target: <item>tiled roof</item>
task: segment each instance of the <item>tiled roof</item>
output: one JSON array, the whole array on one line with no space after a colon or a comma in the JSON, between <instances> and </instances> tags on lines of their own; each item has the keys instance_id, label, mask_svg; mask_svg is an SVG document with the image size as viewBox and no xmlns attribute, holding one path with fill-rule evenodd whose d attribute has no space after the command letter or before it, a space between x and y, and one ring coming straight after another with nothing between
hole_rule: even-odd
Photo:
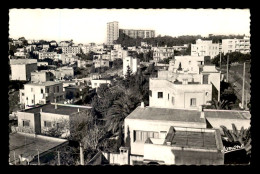
<instances>
[{"instance_id":1,"label":"tiled roof","mask_svg":"<svg viewBox=\"0 0 260 174\"><path fill-rule=\"evenodd\" d=\"M201 118L200 117L200 112L197 110L190 110L178 109L158 108L152 107L148 107L140 108L142 107L138 107L126 118L128 119L132 119L151 120L155 120L170 121L174 121L193 122L198 122L205 123L205 119Z\"/></svg>"}]
</instances>

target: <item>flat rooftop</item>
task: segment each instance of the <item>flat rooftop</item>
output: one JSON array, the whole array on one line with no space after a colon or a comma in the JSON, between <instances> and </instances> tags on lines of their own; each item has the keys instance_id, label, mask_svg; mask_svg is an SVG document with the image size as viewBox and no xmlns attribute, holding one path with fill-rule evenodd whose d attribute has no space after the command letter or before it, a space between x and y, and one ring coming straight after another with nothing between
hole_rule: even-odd
<instances>
[{"instance_id":1,"label":"flat rooftop","mask_svg":"<svg viewBox=\"0 0 260 174\"><path fill-rule=\"evenodd\" d=\"M23 85L39 86L51 86L59 84L63 83L62 82L48 81L44 82L38 82L34 83L30 82Z\"/></svg>"},{"instance_id":2,"label":"flat rooftop","mask_svg":"<svg viewBox=\"0 0 260 174\"><path fill-rule=\"evenodd\" d=\"M249 111L230 110L216 110L204 109L206 119L207 118L212 118L229 119L244 119L249 120L251 117L251 115Z\"/></svg>"},{"instance_id":3,"label":"flat rooftop","mask_svg":"<svg viewBox=\"0 0 260 174\"><path fill-rule=\"evenodd\" d=\"M26 64L30 64L37 63L37 59L10 59L10 63L11 65Z\"/></svg>"},{"instance_id":4,"label":"flat rooftop","mask_svg":"<svg viewBox=\"0 0 260 174\"><path fill-rule=\"evenodd\" d=\"M216 133L217 130L213 129L203 129L187 128L175 127L171 126L167 135L165 139L162 143L163 145L167 145L167 142L171 142L170 146L178 147L191 148L201 149L214 150L221 149L223 145L222 142L220 134ZM155 139L151 139L146 141L146 143L151 144L153 144L153 141L155 141ZM217 139L219 140L217 142L216 138Z\"/></svg>"},{"instance_id":5,"label":"flat rooftop","mask_svg":"<svg viewBox=\"0 0 260 174\"><path fill-rule=\"evenodd\" d=\"M201 132L183 131L176 131L174 136L171 141L172 145L175 146L181 147L200 148L213 149L217 149L216 143L215 134L214 132Z\"/></svg>"},{"instance_id":6,"label":"flat rooftop","mask_svg":"<svg viewBox=\"0 0 260 174\"><path fill-rule=\"evenodd\" d=\"M45 152L62 145L67 143L69 141L68 140L50 137L39 135L38 134L35 138L33 134L19 133L9 134L9 146L10 162L14 164L14 160L18 161L19 160L19 156L21 153L23 157L27 157L31 156L33 157L38 155L38 151L36 150L40 150L39 151L40 156ZM14 156L14 151L15 153L15 159Z\"/></svg>"},{"instance_id":7,"label":"flat rooftop","mask_svg":"<svg viewBox=\"0 0 260 174\"><path fill-rule=\"evenodd\" d=\"M205 123L205 119L201 118L200 119L201 114L200 111L196 110L192 110L176 109L160 108L150 107L146 107L142 108L139 106L129 115L125 118L130 119L150 120L169 121L173 121L192 122L196 122Z\"/></svg>"},{"instance_id":8,"label":"flat rooftop","mask_svg":"<svg viewBox=\"0 0 260 174\"><path fill-rule=\"evenodd\" d=\"M66 115L70 115L74 113L77 113L79 108L79 111L82 111L87 110L92 107L86 107L78 105L73 105L57 104L57 109L55 109L55 105L53 104L48 104L37 107L28 109L27 109L21 112L34 113L39 113L41 108L42 110L42 112L47 113L57 114Z\"/></svg>"}]
</instances>

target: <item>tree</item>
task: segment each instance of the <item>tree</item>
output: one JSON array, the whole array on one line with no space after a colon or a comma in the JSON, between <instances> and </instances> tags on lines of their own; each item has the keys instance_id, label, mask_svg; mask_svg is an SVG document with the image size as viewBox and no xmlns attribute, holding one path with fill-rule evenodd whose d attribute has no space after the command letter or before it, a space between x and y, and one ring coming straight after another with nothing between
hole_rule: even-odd
<instances>
[{"instance_id":1,"label":"tree","mask_svg":"<svg viewBox=\"0 0 260 174\"><path fill-rule=\"evenodd\" d=\"M104 137L105 133L105 132L101 127L94 123L94 124L91 129L89 129L88 133L86 135L83 139L84 144L84 148L87 149L89 148L93 150L97 150L99 144L103 137Z\"/></svg>"},{"instance_id":2,"label":"tree","mask_svg":"<svg viewBox=\"0 0 260 174\"><path fill-rule=\"evenodd\" d=\"M230 110L233 104L233 103L228 100L224 100L218 101L215 99L214 98L211 102L212 105L211 106L207 106L207 108L210 108L220 110Z\"/></svg>"},{"instance_id":3,"label":"tree","mask_svg":"<svg viewBox=\"0 0 260 174\"><path fill-rule=\"evenodd\" d=\"M114 134L119 135L121 127L123 131L124 130L123 123L124 123L124 119L136 108L138 103L139 103L136 97L132 94L130 94L126 89L126 94L124 95L114 102L111 108L109 108L108 113L105 119L106 123L107 131L111 131Z\"/></svg>"},{"instance_id":4,"label":"tree","mask_svg":"<svg viewBox=\"0 0 260 174\"><path fill-rule=\"evenodd\" d=\"M238 144L243 145L247 153L247 155L251 156L251 133L250 131L251 127L247 128L249 129L244 129L244 127L242 126L240 131L238 131L235 125L235 124L232 123L232 131L227 129L224 125L220 126L222 128L224 135L225 138L223 138L224 144L230 145L232 146L238 143Z\"/></svg>"}]
</instances>

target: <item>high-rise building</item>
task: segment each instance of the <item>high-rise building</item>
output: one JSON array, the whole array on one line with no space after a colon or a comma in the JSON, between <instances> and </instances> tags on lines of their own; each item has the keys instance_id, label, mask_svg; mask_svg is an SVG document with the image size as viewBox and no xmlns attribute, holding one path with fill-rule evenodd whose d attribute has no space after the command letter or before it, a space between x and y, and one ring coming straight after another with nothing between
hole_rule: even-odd
<instances>
[{"instance_id":1,"label":"high-rise building","mask_svg":"<svg viewBox=\"0 0 260 174\"><path fill-rule=\"evenodd\" d=\"M150 38L155 37L155 31L153 30L144 30L128 29L119 29L119 32L122 33L126 34L127 35L132 38Z\"/></svg>"},{"instance_id":2,"label":"high-rise building","mask_svg":"<svg viewBox=\"0 0 260 174\"><path fill-rule=\"evenodd\" d=\"M107 25L107 45L112 45L114 40L117 40L119 36L119 33L118 22L116 21L112 22L108 22Z\"/></svg>"}]
</instances>

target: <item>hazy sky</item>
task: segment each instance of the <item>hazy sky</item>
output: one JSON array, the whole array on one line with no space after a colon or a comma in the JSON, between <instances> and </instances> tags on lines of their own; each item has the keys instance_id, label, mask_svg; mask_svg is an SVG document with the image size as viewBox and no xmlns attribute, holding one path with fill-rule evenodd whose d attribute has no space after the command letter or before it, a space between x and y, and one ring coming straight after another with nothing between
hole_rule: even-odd
<instances>
[{"instance_id":1,"label":"hazy sky","mask_svg":"<svg viewBox=\"0 0 260 174\"><path fill-rule=\"evenodd\" d=\"M243 34L250 35L250 12L247 8L243 10L239 9L229 9L207 10L201 9L197 10L193 9L151 9L147 10L143 9L45 9L11 9L9 12L9 36L16 39L23 36L27 39L37 39L56 40L56 41L73 39L75 43L81 43L85 44L90 42L101 43L106 42L106 22L117 21L119 22L119 28L130 29L151 29L155 30L156 36L160 34L161 35L177 36L184 35L199 35L206 36L209 34Z\"/></svg>"}]
</instances>

